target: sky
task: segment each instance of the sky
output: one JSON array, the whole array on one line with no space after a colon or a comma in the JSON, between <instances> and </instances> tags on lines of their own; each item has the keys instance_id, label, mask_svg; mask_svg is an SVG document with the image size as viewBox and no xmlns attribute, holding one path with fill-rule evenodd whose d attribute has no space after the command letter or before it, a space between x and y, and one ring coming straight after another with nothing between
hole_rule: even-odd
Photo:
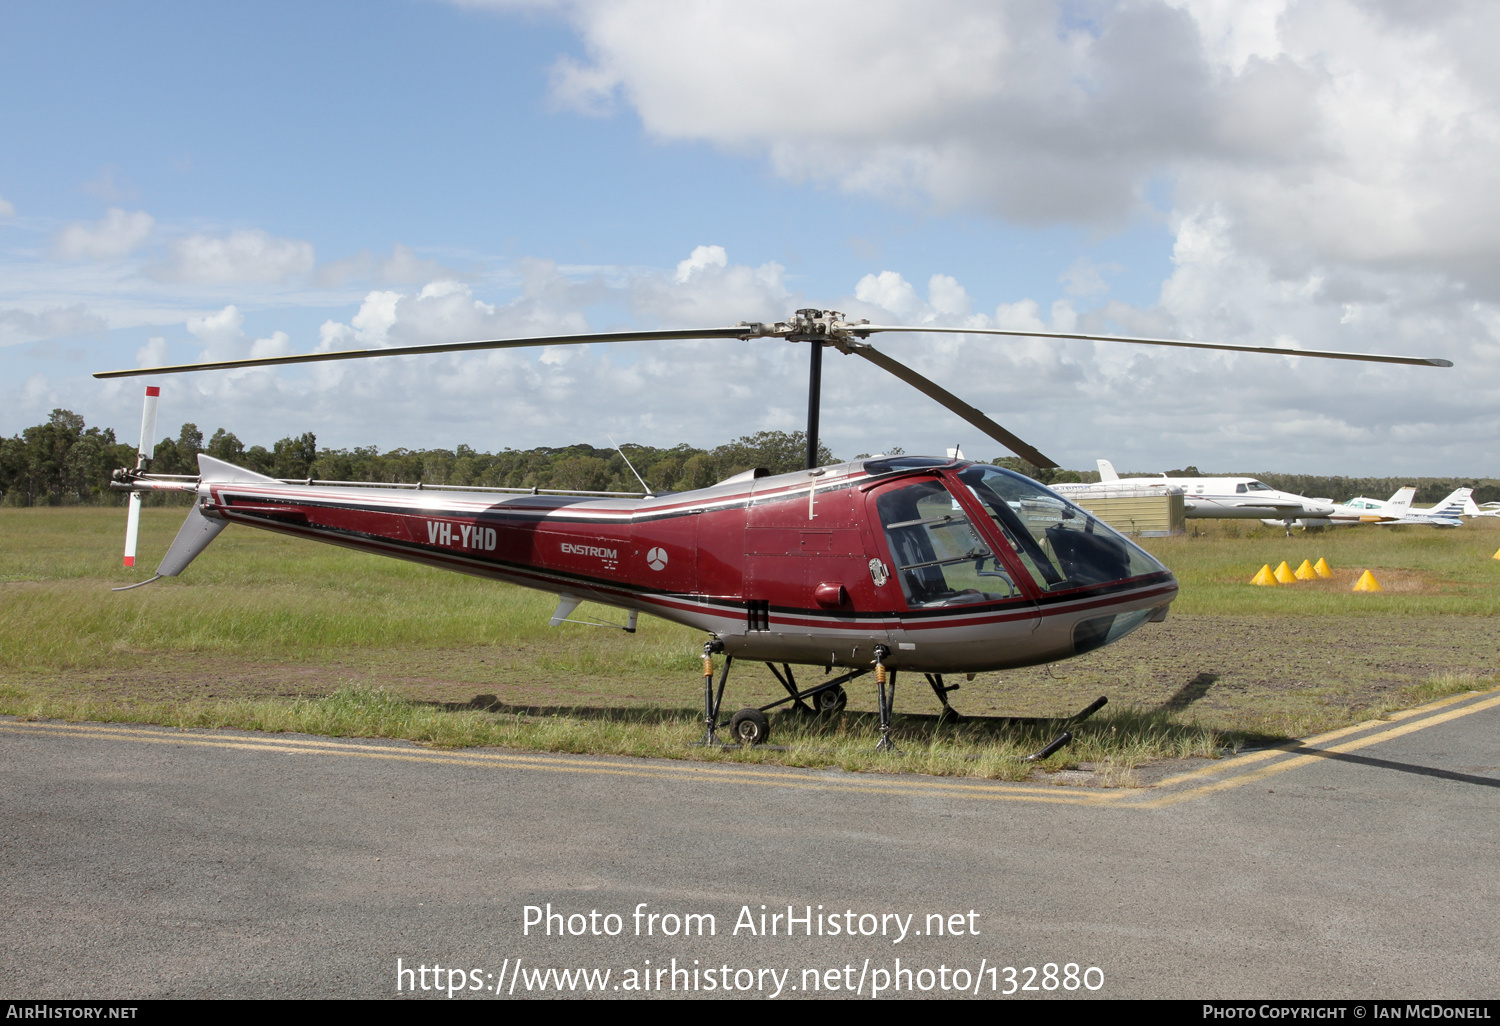
<instances>
[{"instance_id":1,"label":"sky","mask_svg":"<svg viewBox=\"0 0 1500 1026\"><path fill-rule=\"evenodd\" d=\"M954 335L882 336L878 347L958 394L1066 467L1089 468L1101 456L1123 469L1500 476L1500 114L1500 4L1404 0L1015 0L1008 2L577 0L363 0L357 3L102 3L13 0L0 15L9 46L0 78L0 434L11 435L64 407L135 442L144 379L95 381L93 371L243 356L601 330L700 327L780 319L808 305L887 323L1108 333L1450 358L1451 370L1065 341ZM226 428L250 445L313 430L321 446L525 448L578 442L713 446L756 430L800 430L806 407L806 347L762 340L634 343L369 361L162 377L162 427ZM824 366L823 439L841 457L892 449L993 458L1005 450L878 368L828 352Z\"/></svg>"}]
</instances>

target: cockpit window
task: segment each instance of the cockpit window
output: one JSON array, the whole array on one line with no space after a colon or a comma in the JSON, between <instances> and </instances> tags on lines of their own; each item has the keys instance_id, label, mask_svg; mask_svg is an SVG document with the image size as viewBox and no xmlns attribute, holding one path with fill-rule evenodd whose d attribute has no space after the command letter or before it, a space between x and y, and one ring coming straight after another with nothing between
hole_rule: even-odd
<instances>
[{"instance_id":1,"label":"cockpit window","mask_svg":"<svg viewBox=\"0 0 1500 1026\"><path fill-rule=\"evenodd\" d=\"M1265 491L1267 492L1275 490L1258 481L1253 480L1248 483L1248 491L1253 492Z\"/></svg>"},{"instance_id":2,"label":"cockpit window","mask_svg":"<svg viewBox=\"0 0 1500 1026\"><path fill-rule=\"evenodd\" d=\"M877 497L876 504L902 589L911 608L939 607L1002 599L1019 594L1004 563L998 559L960 504L939 480L927 480L888 490Z\"/></svg>"},{"instance_id":3,"label":"cockpit window","mask_svg":"<svg viewBox=\"0 0 1500 1026\"><path fill-rule=\"evenodd\" d=\"M1163 571L1164 567L1144 551L1082 509L1028 478L996 467L975 464L956 475L967 485L988 513L997 531L1006 539L1041 590L1058 590L1108 582Z\"/></svg>"},{"instance_id":4,"label":"cockpit window","mask_svg":"<svg viewBox=\"0 0 1500 1026\"><path fill-rule=\"evenodd\" d=\"M1236 485L1236 494L1247 494L1247 487L1245 483L1240 483Z\"/></svg>"}]
</instances>

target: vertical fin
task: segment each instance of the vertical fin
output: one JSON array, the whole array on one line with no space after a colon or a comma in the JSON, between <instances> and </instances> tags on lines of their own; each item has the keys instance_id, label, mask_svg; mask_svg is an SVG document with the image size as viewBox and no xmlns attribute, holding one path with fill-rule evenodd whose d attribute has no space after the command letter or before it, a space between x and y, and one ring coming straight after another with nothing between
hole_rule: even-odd
<instances>
[{"instance_id":1,"label":"vertical fin","mask_svg":"<svg viewBox=\"0 0 1500 1026\"><path fill-rule=\"evenodd\" d=\"M561 594L559 598L559 604L549 620L549 626L555 627L568 620L576 609L581 603L582 599L571 595Z\"/></svg>"},{"instance_id":2,"label":"vertical fin","mask_svg":"<svg viewBox=\"0 0 1500 1026\"><path fill-rule=\"evenodd\" d=\"M1397 491L1388 502L1384 511L1385 515L1400 517L1409 512L1416 489L1411 486L1406 486Z\"/></svg>"},{"instance_id":3,"label":"vertical fin","mask_svg":"<svg viewBox=\"0 0 1500 1026\"><path fill-rule=\"evenodd\" d=\"M168 552L156 570L157 576L176 576L219 535L228 524L226 520L218 518L211 519L203 514L195 501Z\"/></svg>"},{"instance_id":4,"label":"vertical fin","mask_svg":"<svg viewBox=\"0 0 1500 1026\"><path fill-rule=\"evenodd\" d=\"M1099 470L1101 482L1114 482L1119 480L1118 475L1112 465L1111 461L1104 459L1098 459L1096 462Z\"/></svg>"}]
</instances>

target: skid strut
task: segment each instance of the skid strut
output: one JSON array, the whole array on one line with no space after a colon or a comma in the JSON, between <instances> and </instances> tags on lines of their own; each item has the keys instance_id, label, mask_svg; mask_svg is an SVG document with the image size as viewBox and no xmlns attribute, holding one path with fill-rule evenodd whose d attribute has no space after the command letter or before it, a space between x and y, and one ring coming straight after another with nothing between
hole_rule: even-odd
<instances>
[{"instance_id":1,"label":"skid strut","mask_svg":"<svg viewBox=\"0 0 1500 1026\"><path fill-rule=\"evenodd\" d=\"M805 701L839 688L843 685L872 671L864 668L856 669L804 691L798 690L789 665L783 664L784 676L770 663L766 664L788 692L788 697L780 699L765 706L759 707L761 712L766 712L791 702L795 703L794 707L814 714L816 710L806 705Z\"/></svg>"},{"instance_id":2,"label":"skid strut","mask_svg":"<svg viewBox=\"0 0 1500 1026\"><path fill-rule=\"evenodd\" d=\"M942 674L925 673L926 679L942 706L941 718L947 720L958 720L962 716L949 703L947 694L960 689L960 684L945 685Z\"/></svg>"},{"instance_id":3,"label":"skid strut","mask_svg":"<svg viewBox=\"0 0 1500 1026\"><path fill-rule=\"evenodd\" d=\"M892 715L895 695L896 671L888 670L884 662L890 651L885 646L875 646L875 668L879 707L880 727L880 738L876 747L876 751L887 751L899 754L890 736Z\"/></svg>"},{"instance_id":4,"label":"skid strut","mask_svg":"<svg viewBox=\"0 0 1500 1026\"><path fill-rule=\"evenodd\" d=\"M712 655L723 650L723 643L716 638L705 643L703 661L705 696L705 735L702 743L707 747L718 743L716 733L718 725L718 716L729 671L733 661L733 656L726 656L716 693L714 686L714 669Z\"/></svg>"},{"instance_id":5,"label":"skid strut","mask_svg":"<svg viewBox=\"0 0 1500 1026\"><path fill-rule=\"evenodd\" d=\"M793 672L789 663L783 663L780 671L771 661L766 664L783 688L787 691L790 700L797 711L811 714L815 710L804 701L804 697L798 690ZM775 706L761 707L762 713ZM786 700L780 700L775 705L783 704Z\"/></svg>"}]
</instances>

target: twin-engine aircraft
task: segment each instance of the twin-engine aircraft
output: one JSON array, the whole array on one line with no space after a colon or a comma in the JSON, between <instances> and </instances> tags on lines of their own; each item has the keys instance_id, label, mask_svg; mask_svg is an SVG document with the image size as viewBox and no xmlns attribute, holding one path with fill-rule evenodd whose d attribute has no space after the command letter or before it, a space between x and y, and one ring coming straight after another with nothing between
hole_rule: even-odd
<instances>
[{"instance_id":1,"label":"twin-engine aircraft","mask_svg":"<svg viewBox=\"0 0 1500 1026\"><path fill-rule=\"evenodd\" d=\"M1295 526L1320 527L1370 523L1386 526L1399 525L1420 525L1444 527L1462 527L1462 517L1476 515L1468 511L1474 507L1471 488L1459 488L1430 508L1413 508L1411 504L1416 494L1416 487L1404 486L1385 501L1360 496L1340 504L1334 504L1331 512L1325 516L1298 519Z\"/></svg>"},{"instance_id":2,"label":"twin-engine aircraft","mask_svg":"<svg viewBox=\"0 0 1500 1026\"><path fill-rule=\"evenodd\" d=\"M137 468L117 472L115 485L133 492L127 556L133 559L140 491L190 491L196 502L153 579L179 574L231 522L549 591L560 598L551 623L565 623L584 599L623 609L629 631L643 612L704 630L704 743L714 743L725 725L740 744L756 744L768 738L767 712L783 704L821 713L843 708L849 681L875 674L882 750L894 747L890 734L897 671L922 672L949 716L945 675L1055 662L1115 642L1148 621L1163 619L1179 588L1168 568L1060 494L1009 470L956 458L888 457L816 467L822 349L859 356L905 381L1038 467L1057 464L946 389L871 347L868 337L883 332L1025 335L1446 367L1446 360L1063 333L870 325L832 311L800 310L791 321L683 331L601 333L322 353L106 372L109 377L486 349L660 339L783 340L811 345L807 469L778 476L754 469L698 491L645 497L275 480L200 454L198 478L168 478L146 472L155 411L149 398ZM735 658L764 660L789 694L779 702L720 721L727 676ZM806 686L793 676L792 665L823 667L825 679ZM1036 757L1067 743L1066 731ZM715 687L714 655L725 655Z\"/></svg>"}]
</instances>

